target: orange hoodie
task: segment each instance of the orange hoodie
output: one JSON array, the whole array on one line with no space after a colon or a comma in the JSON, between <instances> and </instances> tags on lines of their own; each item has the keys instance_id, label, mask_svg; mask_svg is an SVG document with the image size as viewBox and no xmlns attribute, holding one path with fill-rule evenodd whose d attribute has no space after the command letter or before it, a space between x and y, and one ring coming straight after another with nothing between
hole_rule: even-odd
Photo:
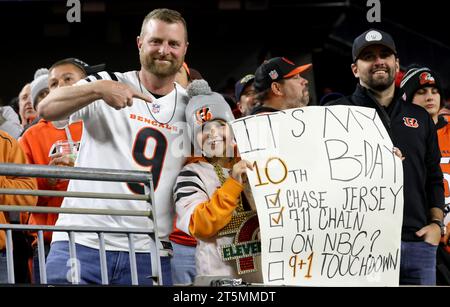
<instances>
[{"instance_id":1,"label":"orange hoodie","mask_svg":"<svg viewBox=\"0 0 450 307\"><path fill-rule=\"evenodd\" d=\"M28 129L19 140L20 144L26 155L29 164L33 164L48 165L50 161L49 155L56 141L61 140L67 140L66 130L62 129L57 129L51 122L41 119L38 123ZM55 225L58 215L49 213L32 213L29 218L28 224L37 225ZM55 186L49 186L47 178L37 178L39 190L52 190L67 191L68 181L58 181ZM38 198L37 206L60 207L63 199L62 197L54 197L42 196ZM69 125L69 129L74 142L79 142L82 134L82 123L79 122ZM46 243L50 244L52 236L52 232L44 232L44 239Z\"/></svg>"},{"instance_id":2,"label":"orange hoodie","mask_svg":"<svg viewBox=\"0 0 450 307\"><path fill-rule=\"evenodd\" d=\"M15 139L5 132L0 131L0 163L7 163L26 164L27 162L25 155L18 143ZM0 187L10 189L37 189L37 183L35 178L10 176L0 176ZM3 205L18 205L31 206L35 205L38 197L26 195L0 195L0 203ZM9 219L8 212L4 212L0 211L0 223L3 224L9 223ZM5 231L0 231L0 250L5 249Z\"/></svg>"}]
</instances>

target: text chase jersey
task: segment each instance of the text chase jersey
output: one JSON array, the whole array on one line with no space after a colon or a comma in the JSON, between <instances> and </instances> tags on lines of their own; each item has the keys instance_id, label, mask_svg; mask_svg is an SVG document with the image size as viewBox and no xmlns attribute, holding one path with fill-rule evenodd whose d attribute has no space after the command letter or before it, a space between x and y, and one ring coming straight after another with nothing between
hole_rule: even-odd
<instances>
[{"instance_id":1,"label":"text chase jersey","mask_svg":"<svg viewBox=\"0 0 450 307\"><path fill-rule=\"evenodd\" d=\"M175 83L172 92L158 99L154 98L139 82L137 70L124 73L115 73L101 72L79 81L77 85L102 79L118 81L129 85L138 91L142 91L153 98L152 104L134 97L132 106L117 111L102 100L98 100L72 114L70 121L84 120L83 131L78 157L74 166L79 167L152 171L154 181L155 195L154 202L160 240L167 241L172 228L174 207L172 197L172 187L190 149L190 142L185 131L185 109L188 99L185 89ZM148 228L154 226L148 217L136 217L60 214L56 225L61 226L121 227L134 228ZM65 198L62 207L67 208L79 208L145 210L150 206L145 201ZM104 192L130 194L143 192L142 188L136 184L92 181L70 180L68 191ZM106 250L128 250L128 241L126 235L112 234L105 234ZM97 234L89 233L76 233L75 238L76 243L99 249ZM150 252L150 237L145 235L134 235L136 252ZM55 232L52 241L68 240L67 233Z\"/></svg>"}]
</instances>

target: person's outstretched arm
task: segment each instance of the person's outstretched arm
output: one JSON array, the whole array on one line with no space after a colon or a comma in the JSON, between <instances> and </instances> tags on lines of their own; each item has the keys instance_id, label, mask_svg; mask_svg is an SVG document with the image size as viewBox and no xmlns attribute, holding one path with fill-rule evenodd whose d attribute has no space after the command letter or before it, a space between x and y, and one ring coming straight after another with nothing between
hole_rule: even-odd
<instances>
[{"instance_id":1,"label":"person's outstretched arm","mask_svg":"<svg viewBox=\"0 0 450 307\"><path fill-rule=\"evenodd\" d=\"M110 106L118 110L132 105L134 97L151 102L151 98L137 91L125 84L116 81L106 80L101 80L79 85L58 88L50 92L45 99L40 102L38 106L38 112L40 116L49 121L59 120L68 118L71 114L79 110L97 100L102 99Z\"/></svg>"}]
</instances>

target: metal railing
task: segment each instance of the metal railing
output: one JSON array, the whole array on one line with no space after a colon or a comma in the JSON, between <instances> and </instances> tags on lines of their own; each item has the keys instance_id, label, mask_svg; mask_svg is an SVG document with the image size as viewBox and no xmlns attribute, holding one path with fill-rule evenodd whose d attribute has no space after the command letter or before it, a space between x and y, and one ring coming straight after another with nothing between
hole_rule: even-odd
<instances>
[{"instance_id":1,"label":"metal railing","mask_svg":"<svg viewBox=\"0 0 450 307\"><path fill-rule=\"evenodd\" d=\"M44 231L67 232L69 239L69 251L71 260L76 258L75 232L97 233L99 240L100 268L102 284L108 285L108 277L104 233L115 233L126 234L128 238L131 277L132 285L138 285L136 257L133 239L133 235L143 234L147 235L153 240L155 255L151 254L151 265L152 277L157 284L163 283L159 248L161 244L157 230L157 222L153 215L154 206L153 205L154 193L151 172L71 167L12 164L0 164L0 175L81 180L138 183L144 183L145 195L83 192L74 192L43 190L0 189L0 194L11 194L22 195L109 199L120 200L135 200L147 202L149 209L140 211L128 210L119 210L72 208L45 207L4 205L0 205L0 211L42 213L87 214L98 215L145 216L153 220L153 229L94 227L68 227L41 225L0 224L0 230L6 230L6 247L8 283L15 284L13 253L12 231L37 231L37 243L40 277L41 284L47 284L47 278L45 266L44 237ZM78 272L75 261L71 261L70 272ZM73 284L79 284L78 275L71 279Z\"/></svg>"}]
</instances>

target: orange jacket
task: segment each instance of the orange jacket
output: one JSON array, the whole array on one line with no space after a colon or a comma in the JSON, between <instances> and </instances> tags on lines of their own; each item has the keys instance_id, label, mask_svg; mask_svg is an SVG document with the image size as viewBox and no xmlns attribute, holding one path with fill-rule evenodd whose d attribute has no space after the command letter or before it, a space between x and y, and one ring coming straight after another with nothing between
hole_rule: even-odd
<instances>
[{"instance_id":1,"label":"orange jacket","mask_svg":"<svg viewBox=\"0 0 450 307\"><path fill-rule=\"evenodd\" d=\"M221 187L220 187L210 196L210 200L197 204L192 214L189 226L189 230L193 237L204 240L209 239L217 235L217 233L227 225L228 225L237 206L239 197L244 188L239 182L229 176Z\"/></svg>"},{"instance_id":2,"label":"orange jacket","mask_svg":"<svg viewBox=\"0 0 450 307\"><path fill-rule=\"evenodd\" d=\"M0 131L0 163L8 163L25 164L27 163L25 155L18 143L15 139L5 132ZM37 189L37 183L35 178L10 176L0 176L0 187L10 189ZM32 206L36 204L37 200L37 196L19 195L0 195L0 204L5 205L17 205ZM9 223L9 219L8 212L4 212L0 211L0 223L3 224ZM0 231L0 250L5 249L5 231Z\"/></svg>"},{"instance_id":3,"label":"orange jacket","mask_svg":"<svg viewBox=\"0 0 450 307\"><path fill-rule=\"evenodd\" d=\"M450 178L450 123L449 125L450 120L450 116L443 116L440 120L437 125L438 130L437 131L439 146L441 154L441 168L443 172L444 176L444 183L446 202L450 198L449 183L448 178Z\"/></svg>"},{"instance_id":4,"label":"orange jacket","mask_svg":"<svg viewBox=\"0 0 450 307\"><path fill-rule=\"evenodd\" d=\"M175 215L173 230L169 237L170 241L174 242L178 244L189 246L197 246L197 240L192 236L188 234L177 228L176 222L177 218ZM206 211L206 215L209 216L211 212L208 211L209 206L211 206L210 202L205 202L199 206L196 210L191 223L190 227L192 227L191 231L197 232L197 228L205 227L205 225L200 218ZM208 161L203 157L189 157L186 162L185 165L201 161L206 162ZM217 203L218 197L221 198L216 194L214 194L211 203ZM237 150L235 146L235 155L237 155ZM217 232L217 228L213 231ZM230 191L225 192L230 194ZM230 163L230 168L232 165ZM224 214L228 214L227 212ZM240 159L236 160L239 161Z\"/></svg>"},{"instance_id":5,"label":"orange jacket","mask_svg":"<svg viewBox=\"0 0 450 307\"><path fill-rule=\"evenodd\" d=\"M28 129L22 136L19 141L25 153L30 164L48 165L50 161L50 153L56 141L61 140L67 140L65 129L57 129L51 122L41 119L38 123ZM29 218L28 224L39 225L54 225L58 217L58 214L38 213L32 213ZM53 190L66 191L69 181L65 180L60 181L54 186L49 186L47 178L37 178L39 190ZM59 197L38 197L37 206L60 207L62 202L63 198ZM74 142L80 142L82 131L82 123L78 122L73 124L69 125L69 129ZM51 243L51 232L44 232L44 238L46 243Z\"/></svg>"}]
</instances>

